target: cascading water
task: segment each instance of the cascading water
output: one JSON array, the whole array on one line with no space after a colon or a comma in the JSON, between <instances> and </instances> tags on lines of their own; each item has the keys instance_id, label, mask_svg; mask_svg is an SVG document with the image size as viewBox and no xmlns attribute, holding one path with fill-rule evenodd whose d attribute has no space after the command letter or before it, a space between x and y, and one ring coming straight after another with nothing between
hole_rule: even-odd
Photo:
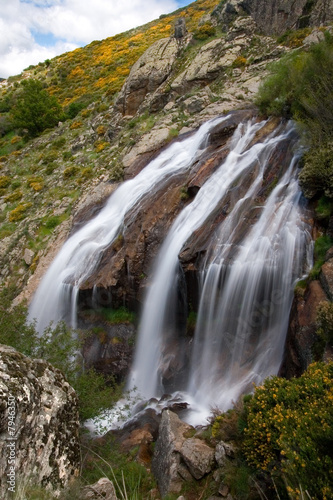
<instances>
[{"instance_id":1,"label":"cascading water","mask_svg":"<svg viewBox=\"0 0 333 500\"><path fill-rule=\"evenodd\" d=\"M180 391L193 410L188 416L190 423L202 423L213 405L225 410L243 392L269 375L277 373L281 362L294 284L304 273L310 260L311 240L301 204L301 194L297 182L297 138L291 124L282 125L261 141L257 138L266 123L254 121L238 126L228 146L230 153L199 190L193 201L186 206L174 221L157 257L141 320L134 363L128 381L128 389L137 388L139 395L145 399L161 395L167 390ZM128 217L140 211L143 201L148 200L151 192L162 191L174 177L188 171L204 152L210 131L222 118L204 124L192 137L170 146L134 178L124 183L113 193L100 213L68 239L46 274L30 306L29 318L36 321L40 333L53 321L66 320L71 326L76 327L77 298L80 287L94 272L103 253L121 233ZM182 269L179 257L194 233L204 226L210 227L210 217L224 212L224 221L212 228L201 271L201 283L198 317L189 359L182 346L185 330L180 331L178 310ZM279 169L279 179L271 184L272 189L265 202L261 197L265 183L270 174L270 160L283 146L287 151L285 165ZM186 317L186 299L183 306Z\"/></svg>"},{"instance_id":2,"label":"cascading water","mask_svg":"<svg viewBox=\"0 0 333 500\"><path fill-rule=\"evenodd\" d=\"M179 255L192 233L206 222L210 213L223 204L236 184L248 186L243 195L238 198L214 238L203 269L203 281L197 325L187 381L182 375L175 384L174 390L186 390L185 400L190 402L194 412L187 418L193 423L202 423L214 405L227 409L242 392L251 389L251 382L260 382L269 375L276 374L281 364L294 284L302 275L309 260L309 244L311 240L306 223L302 220L301 195L296 178L297 153L291 156L290 164L263 206L256 203L271 156L287 140L292 148L296 140L292 125L286 125L283 130L277 130L263 142L250 144L263 123L239 126L233 138L228 157L201 188L193 202L182 211L173 224L159 254L153 276L153 281L146 298L139 334L136 355L128 385L129 389L136 388L141 396L147 399L153 396L161 396L165 390L162 376L168 369L168 362L175 368L184 364L178 340L179 336L173 315L177 298L177 286L179 270Z\"/></svg>"},{"instance_id":3,"label":"cascading water","mask_svg":"<svg viewBox=\"0 0 333 500\"><path fill-rule=\"evenodd\" d=\"M70 237L60 251L45 275L34 297L29 310L29 321L35 320L37 329L41 335L44 330L51 322L55 324L64 319L71 327L76 328L77 308L77 298L80 287L91 275L98 264L103 251L120 235L126 214L132 209L140 211L140 200L155 190L161 190L166 182L170 182L171 177L187 170L205 149L207 138L212 127L225 118L219 118L206 123L192 136L181 142L176 142L163 152L134 178L123 183L110 197L106 205L97 216Z\"/></svg>"}]
</instances>

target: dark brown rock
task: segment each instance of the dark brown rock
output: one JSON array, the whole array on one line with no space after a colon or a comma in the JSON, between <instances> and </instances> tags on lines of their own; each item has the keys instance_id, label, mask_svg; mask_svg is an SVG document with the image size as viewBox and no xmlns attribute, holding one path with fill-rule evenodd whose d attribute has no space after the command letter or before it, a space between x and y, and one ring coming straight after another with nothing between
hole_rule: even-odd
<instances>
[{"instance_id":1,"label":"dark brown rock","mask_svg":"<svg viewBox=\"0 0 333 500\"><path fill-rule=\"evenodd\" d=\"M333 301L333 257L323 264L320 275L320 281L323 288L329 299L329 300Z\"/></svg>"},{"instance_id":2,"label":"dark brown rock","mask_svg":"<svg viewBox=\"0 0 333 500\"><path fill-rule=\"evenodd\" d=\"M295 296L291 311L285 351L285 358L280 373L281 375L289 378L295 376L300 376L306 369L313 360L312 351L312 347L317 338L316 333L317 328L316 317L318 305L323 301L327 301L327 297L319 281L315 280L310 282L304 296L298 294Z\"/></svg>"}]
</instances>

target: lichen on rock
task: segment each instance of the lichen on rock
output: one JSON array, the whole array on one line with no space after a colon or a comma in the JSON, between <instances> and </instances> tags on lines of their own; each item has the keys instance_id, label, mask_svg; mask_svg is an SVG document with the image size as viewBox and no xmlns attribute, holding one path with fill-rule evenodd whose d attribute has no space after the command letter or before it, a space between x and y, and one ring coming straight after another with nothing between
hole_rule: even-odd
<instances>
[{"instance_id":1,"label":"lichen on rock","mask_svg":"<svg viewBox=\"0 0 333 500\"><path fill-rule=\"evenodd\" d=\"M79 432L78 401L74 390L65 379L61 372L45 361L30 359L9 346L0 345L0 476L2 480L0 484L0 496L4 499L21 484L30 480L52 491L57 496L62 488L66 486L72 478L78 476L80 463Z\"/></svg>"}]
</instances>

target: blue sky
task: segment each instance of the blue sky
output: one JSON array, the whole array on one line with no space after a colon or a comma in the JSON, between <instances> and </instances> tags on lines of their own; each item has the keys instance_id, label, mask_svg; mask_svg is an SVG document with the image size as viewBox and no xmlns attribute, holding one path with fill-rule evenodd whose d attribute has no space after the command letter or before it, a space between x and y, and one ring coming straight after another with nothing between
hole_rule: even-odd
<instances>
[{"instance_id":1,"label":"blue sky","mask_svg":"<svg viewBox=\"0 0 333 500\"><path fill-rule=\"evenodd\" d=\"M76 48L84 46L94 40L100 40L129 29L140 25L157 18L162 14L170 13L180 7L190 4L192 1L182 0L39 0L0 0L0 78L18 74L27 67Z\"/></svg>"}]
</instances>

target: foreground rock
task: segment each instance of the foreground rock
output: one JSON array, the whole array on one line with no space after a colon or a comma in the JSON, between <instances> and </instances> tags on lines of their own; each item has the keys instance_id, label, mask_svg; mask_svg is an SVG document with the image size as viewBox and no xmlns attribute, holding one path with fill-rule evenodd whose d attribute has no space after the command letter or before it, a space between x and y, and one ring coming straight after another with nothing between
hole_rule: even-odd
<instances>
[{"instance_id":1,"label":"foreground rock","mask_svg":"<svg viewBox=\"0 0 333 500\"><path fill-rule=\"evenodd\" d=\"M82 500L93 500L102 498L105 500L117 500L115 489L112 483L107 477L102 478L94 484L85 487L82 492Z\"/></svg>"},{"instance_id":2,"label":"foreground rock","mask_svg":"<svg viewBox=\"0 0 333 500\"><path fill-rule=\"evenodd\" d=\"M163 497L170 493L179 493L184 480L200 479L213 470L215 451L201 440L197 438L188 436L195 432L191 426L181 421L177 415L169 410L163 412L159 431L159 435L156 445L152 465L152 470L157 481L160 492Z\"/></svg>"},{"instance_id":3,"label":"foreground rock","mask_svg":"<svg viewBox=\"0 0 333 500\"><path fill-rule=\"evenodd\" d=\"M56 494L79 474L80 458L78 404L75 392L65 379L61 372L42 360L32 360L8 346L0 345L0 409L1 413L0 424L0 476L2 480L0 488L0 498L7 499L10 491L15 491L21 483L30 479L36 484L41 485Z\"/></svg>"}]
</instances>

